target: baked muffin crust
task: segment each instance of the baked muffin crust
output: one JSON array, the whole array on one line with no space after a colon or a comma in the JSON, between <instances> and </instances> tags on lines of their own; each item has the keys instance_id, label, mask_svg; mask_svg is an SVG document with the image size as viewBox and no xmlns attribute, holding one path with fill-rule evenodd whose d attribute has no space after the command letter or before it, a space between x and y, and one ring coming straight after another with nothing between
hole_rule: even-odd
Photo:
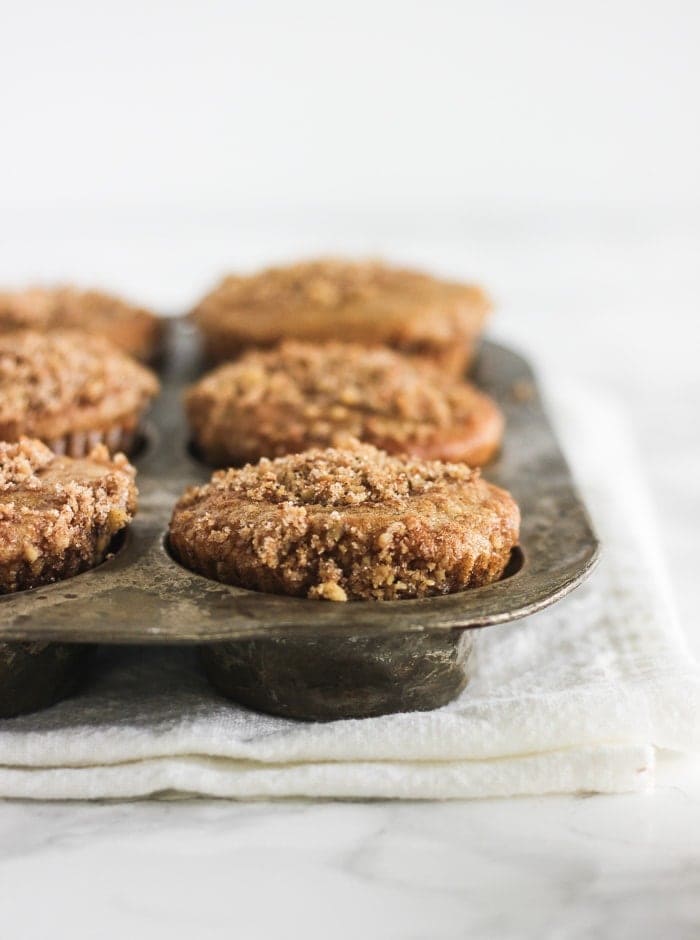
<instances>
[{"instance_id":1,"label":"baked muffin crust","mask_svg":"<svg viewBox=\"0 0 700 940\"><path fill-rule=\"evenodd\" d=\"M0 336L0 440L15 441L24 435L38 438L48 443L59 442L68 435L79 433L99 435L115 427L134 428L151 398L158 392L159 384L154 374L102 338L77 331L55 331L47 333L20 331Z\"/></svg>"},{"instance_id":2,"label":"baked muffin crust","mask_svg":"<svg viewBox=\"0 0 700 940\"><path fill-rule=\"evenodd\" d=\"M105 292L94 290L81 290L67 285L53 288L33 287L24 290L0 291L0 333L20 329L31 329L42 331L57 329L80 329L106 338L122 350L143 361L152 360L158 354L163 332L163 321L151 312Z\"/></svg>"},{"instance_id":3,"label":"baked muffin crust","mask_svg":"<svg viewBox=\"0 0 700 940\"><path fill-rule=\"evenodd\" d=\"M261 591L340 601L363 599L388 600L444 594L497 581L504 570L519 533L519 509L508 493L484 481L477 471L462 465L391 456L371 446L349 441L344 447L310 451L215 473L207 485L189 488L175 506L169 530L170 546L176 558L193 571L223 582Z\"/></svg>"},{"instance_id":4,"label":"baked muffin crust","mask_svg":"<svg viewBox=\"0 0 700 940\"><path fill-rule=\"evenodd\" d=\"M56 455L40 441L23 438L17 443L0 443L0 593L9 593L66 578L99 564L104 558L113 537L131 521L136 508L135 470L121 454L111 459L103 446L96 447L87 458L77 460Z\"/></svg>"},{"instance_id":5,"label":"baked muffin crust","mask_svg":"<svg viewBox=\"0 0 700 940\"><path fill-rule=\"evenodd\" d=\"M270 346L285 338L313 341L341 340L369 345L384 344L408 353L432 358L454 374L462 372L491 309L490 301L479 287L437 279L421 272L388 266L377 262L355 262L340 260L319 260L272 268L250 276L228 276L200 302L193 315L203 334L208 355L215 360L235 358L248 346Z\"/></svg>"},{"instance_id":6,"label":"baked muffin crust","mask_svg":"<svg viewBox=\"0 0 700 940\"><path fill-rule=\"evenodd\" d=\"M478 465L490 459L501 444L504 418L494 401L466 382L447 381L438 371L387 348L338 343L319 345L289 341L272 350L250 350L235 362L223 364L200 380L186 395L186 410L194 439L204 458L214 465L238 464L334 444L341 438L351 436L392 453L407 453L429 459L446 459Z\"/></svg>"}]
</instances>

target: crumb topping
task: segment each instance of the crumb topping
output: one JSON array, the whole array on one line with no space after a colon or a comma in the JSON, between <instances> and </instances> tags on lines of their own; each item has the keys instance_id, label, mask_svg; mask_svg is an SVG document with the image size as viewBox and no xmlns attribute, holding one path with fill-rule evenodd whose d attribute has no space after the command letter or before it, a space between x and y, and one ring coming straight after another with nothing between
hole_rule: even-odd
<instances>
[{"instance_id":1,"label":"crumb topping","mask_svg":"<svg viewBox=\"0 0 700 940\"><path fill-rule=\"evenodd\" d=\"M274 350L251 350L235 362L220 366L191 388L186 397L186 410L198 444L212 462L240 462L265 456L276 456L316 446L328 446L349 435L394 453L411 452L431 446L438 449L441 441L453 433L460 436L467 448L471 439L482 434L484 418L491 423L498 409L490 399L467 382L447 382L439 372L385 347L369 348L355 344L335 343L320 345L287 341ZM500 416L494 427L497 446L501 428Z\"/></svg>"},{"instance_id":2,"label":"crumb topping","mask_svg":"<svg viewBox=\"0 0 700 940\"><path fill-rule=\"evenodd\" d=\"M45 329L50 328L85 328L91 324L98 328L101 323L109 323L119 320L133 322L135 316L145 315L150 318L152 314L117 297L97 290L80 290L67 286L53 288L35 287L12 291L0 291L0 329L25 328Z\"/></svg>"},{"instance_id":3,"label":"crumb topping","mask_svg":"<svg viewBox=\"0 0 700 940\"><path fill-rule=\"evenodd\" d=\"M488 582L500 576L518 537L519 511L509 494L485 482L477 471L463 465L390 456L369 445L350 440L342 447L314 450L215 473L208 484L187 490L175 507L170 528L171 547L186 566L221 581L261 590L327 599L392 599L440 594Z\"/></svg>"},{"instance_id":4,"label":"crumb topping","mask_svg":"<svg viewBox=\"0 0 700 940\"><path fill-rule=\"evenodd\" d=\"M87 458L78 460L54 455L46 446L37 440L23 438L17 443L0 442L0 594L66 577L100 562L114 535L131 521L136 508L135 470L121 453L111 459L104 445L96 447Z\"/></svg>"},{"instance_id":5,"label":"crumb topping","mask_svg":"<svg viewBox=\"0 0 700 940\"><path fill-rule=\"evenodd\" d=\"M267 269L251 276L228 276L201 302L193 314L208 338L211 354L219 358L227 356L238 346L272 344L284 337L311 340L339 339L369 344L382 342L414 353L428 353L453 342L462 343L473 342L490 311L490 302L482 290L476 286L441 280L421 272L403 269L372 261L360 262L326 259Z\"/></svg>"},{"instance_id":6,"label":"crumb topping","mask_svg":"<svg viewBox=\"0 0 700 940\"><path fill-rule=\"evenodd\" d=\"M51 439L72 431L99 428L104 424L142 411L158 390L158 381L153 373L117 349L105 339L78 331L57 331L47 333L20 331L0 336L0 436L6 440L15 440L22 434Z\"/></svg>"},{"instance_id":7,"label":"crumb topping","mask_svg":"<svg viewBox=\"0 0 700 940\"><path fill-rule=\"evenodd\" d=\"M161 333L161 323L153 313L110 294L95 290L81 290L68 286L55 287L32 287L24 290L0 291L0 332L22 329L46 330L53 329L79 329L105 336L125 351L142 358L152 353Z\"/></svg>"},{"instance_id":8,"label":"crumb topping","mask_svg":"<svg viewBox=\"0 0 700 940\"><path fill-rule=\"evenodd\" d=\"M189 498L200 499L203 492L224 497L243 498L257 502L289 504L290 508L307 506L328 507L345 507L366 504L400 504L414 496L448 490L477 479L480 472L462 464L447 464L392 457L370 445L348 440L343 447L309 451L271 460L263 457L257 464L249 464L241 468L218 471L205 487L194 488Z\"/></svg>"},{"instance_id":9,"label":"crumb topping","mask_svg":"<svg viewBox=\"0 0 700 940\"><path fill-rule=\"evenodd\" d=\"M223 280L221 287L230 303L269 307L295 305L316 307L330 311L356 300L370 300L387 291L405 291L424 288L438 283L434 278L420 272L390 267L378 262L353 262L336 259L320 259L281 267L271 267L253 276L230 275Z\"/></svg>"}]
</instances>

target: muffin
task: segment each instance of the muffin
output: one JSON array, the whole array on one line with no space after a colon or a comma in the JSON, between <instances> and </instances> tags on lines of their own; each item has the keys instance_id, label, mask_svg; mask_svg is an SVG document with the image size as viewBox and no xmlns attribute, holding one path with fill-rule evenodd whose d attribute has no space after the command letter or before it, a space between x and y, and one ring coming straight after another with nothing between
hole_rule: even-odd
<instances>
[{"instance_id":1,"label":"muffin","mask_svg":"<svg viewBox=\"0 0 700 940\"><path fill-rule=\"evenodd\" d=\"M474 465L484 464L500 447L504 423L502 413L492 399L464 381L446 381L439 371L385 347L369 348L355 344L337 343L319 345L289 341L272 350L251 350L236 361L219 366L187 391L185 403L194 443L205 460L218 467L332 445L348 435L393 454L405 453L426 459L461 461Z\"/></svg>"},{"instance_id":2,"label":"muffin","mask_svg":"<svg viewBox=\"0 0 700 940\"><path fill-rule=\"evenodd\" d=\"M40 441L23 438L17 443L0 443L0 594L7 594L65 579L97 565L105 559L115 536L129 524L136 509L135 472L122 454L111 459L103 446L96 447L87 457L78 460L56 455ZM88 649L82 644L31 642L0 642L0 718L47 706L72 691L80 677Z\"/></svg>"},{"instance_id":3,"label":"muffin","mask_svg":"<svg viewBox=\"0 0 700 940\"><path fill-rule=\"evenodd\" d=\"M175 506L169 529L169 544L174 556L187 568L218 581L260 591L336 601L357 600L395 600L445 594L490 583L502 575L519 534L519 509L510 494L484 481L477 470L458 464L391 456L371 446L349 441L343 448L318 449L215 473L207 485L189 488Z\"/></svg>"},{"instance_id":4,"label":"muffin","mask_svg":"<svg viewBox=\"0 0 700 940\"><path fill-rule=\"evenodd\" d=\"M105 339L78 331L57 330L46 333L26 330L0 336L0 441L17 441L22 435L37 438L47 443L56 453L82 457L97 443L104 442L111 451L123 450L129 453L135 444L139 423L146 408L159 389L158 381L151 371L120 351Z\"/></svg>"},{"instance_id":5,"label":"muffin","mask_svg":"<svg viewBox=\"0 0 700 940\"><path fill-rule=\"evenodd\" d=\"M441 280L419 272L391 267L380 263L323 260L267 269L252 276L228 276L193 310L193 316L202 333L207 354L216 361L235 358L249 346L270 346L285 338L319 342L338 340L373 345L383 344L410 354L429 358L450 374L460 374L468 363L491 308L489 300L479 287Z\"/></svg>"},{"instance_id":6,"label":"muffin","mask_svg":"<svg viewBox=\"0 0 700 940\"><path fill-rule=\"evenodd\" d=\"M0 442L0 594L31 588L69 577L98 564L103 560L113 537L131 521L136 507L135 471L122 453L111 459L106 448L100 444L81 460L57 455L41 442L23 437L16 443Z\"/></svg>"},{"instance_id":7,"label":"muffin","mask_svg":"<svg viewBox=\"0 0 700 940\"><path fill-rule=\"evenodd\" d=\"M0 333L21 329L43 331L55 329L80 329L106 338L123 351L143 361L151 361L159 354L163 333L163 321L154 314L112 295L94 290L81 290L67 286L53 288L35 287L22 290L0 292Z\"/></svg>"}]
</instances>

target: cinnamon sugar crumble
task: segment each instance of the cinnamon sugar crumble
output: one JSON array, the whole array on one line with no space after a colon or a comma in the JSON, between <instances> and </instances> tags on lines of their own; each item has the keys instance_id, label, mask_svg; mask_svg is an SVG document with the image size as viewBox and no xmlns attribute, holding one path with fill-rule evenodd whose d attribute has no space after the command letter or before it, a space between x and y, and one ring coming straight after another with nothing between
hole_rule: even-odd
<instances>
[{"instance_id":1,"label":"cinnamon sugar crumble","mask_svg":"<svg viewBox=\"0 0 700 940\"><path fill-rule=\"evenodd\" d=\"M271 267L253 276L230 275L223 280L220 289L231 303L286 306L290 303L329 309L336 309L355 299L368 300L387 290L414 288L437 283L431 276L415 271L393 268L377 262L352 262L339 259L321 259L284 266Z\"/></svg>"},{"instance_id":2,"label":"cinnamon sugar crumble","mask_svg":"<svg viewBox=\"0 0 700 940\"><path fill-rule=\"evenodd\" d=\"M249 276L228 276L200 302L193 315L203 332L208 352L215 359L235 358L246 346L271 345L286 337L316 341L338 339L371 345L381 343L418 355L441 359L454 375L460 372L490 311L490 302L480 287L442 280L418 271L402 269L377 262L324 259L267 269Z\"/></svg>"},{"instance_id":3,"label":"cinnamon sugar crumble","mask_svg":"<svg viewBox=\"0 0 700 940\"><path fill-rule=\"evenodd\" d=\"M41 331L57 329L81 329L107 338L120 348L141 359L147 359L156 352L162 333L162 323L153 313L105 292L94 290L81 290L68 286L55 287L32 287L22 290L0 291L0 332L22 329L33 329Z\"/></svg>"},{"instance_id":4,"label":"cinnamon sugar crumble","mask_svg":"<svg viewBox=\"0 0 700 940\"><path fill-rule=\"evenodd\" d=\"M339 435L356 437L393 453L433 450L438 457L444 440L455 438L462 446L461 459L483 462L497 447L502 433L502 419L495 402L466 382L447 382L438 371L386 348L370 348L348 343L311 344L288 341L272 351L250 351L237 361L220 366L192 387L186 397L186 410L199 447L212 463L240 462L337 443Z\"/></svg>"},{"instance_id":5,"label":"cinnamon sugar crumble","mask_svg":"<svg viewBox=\"0 0 700 940\"><path fill-rule=\"evenodd\" d=\"M343 449L312 450L285 458L261 459L258 464L215 472L208 487L229 497L244 497L253 502L283 504L287 522L292 523L304 506L334 507L349 507L367 504L399 504L414 496L477 479L480 471L462 465L393 458L370 445L363 445L356 441L348 441ZM202 489L194 487L187 498L197 500Z\"/></svg>"},{"instance_id":6,"label":"cinnamon sugar crumble","mask_svg":"<svg viewBox=\"0 0 700 940\"><path fill-rule=\"evenodd\" d=\"M118 350L105 339L78 331L58 330L46 334L27 330L0 336L0 438L15 441L22 433L50 440L75 430L98 429L122 418L137 416L157 392L159 384L153 373Z\"/></svg>"},{"instance_id":7,"label":"cinnamon sugar crumble","mask_svg":"<svg viewBox=\"0 0 700 940\"><path fill-rule=\"evenodd\" d=\"M0 593L6 593L64 578L93 566L103 559L113 536L131 521L136 508L135 470L122 454L111 459L103 446L95 448L87 458L78 460L56 456L40 441L23 438L17 443L0 443Z\"/></svg>"},{"instance_id":8,"label":"cinnamon sugar crumble","mask_svg":"<svg viewBox=\"0 0 700 940\"><path fill-rule=\"evenodd\" d=\"M344 447L316 450L215 473L208 485L188 489L175 507L170 528L170 543L177 557L189 568L216 579L254 589L333 600L394 599L446 593L495 580L502 573L518 537L519 513L509 494L485 482L476 471L462 465L393 457L371 446L349 441Z\"/></svg>"}]
</instances>

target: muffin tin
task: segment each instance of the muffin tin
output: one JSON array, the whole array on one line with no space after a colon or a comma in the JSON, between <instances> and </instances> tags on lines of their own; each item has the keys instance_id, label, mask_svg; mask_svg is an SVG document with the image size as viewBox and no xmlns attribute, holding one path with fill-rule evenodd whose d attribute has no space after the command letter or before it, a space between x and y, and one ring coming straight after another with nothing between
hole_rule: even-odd
<instances>
[{"instance_id":1,"label":"muffin tin","mask_svg":"<svg viewBox=\"0 0 700 940\"><path fill-rule=\"evenodd\" d=\"M452 700L466 684L468 659L475 630L530 615L563 597L590 573L598 558L599 545L541 402L529 366L520 356L498 344L484 341L473 371L475 382L496 399L504 410L507 422L504 449L483 475L512 492L522 511L521 540L502 579L496 584L439 597L389 602L332 603L260 593L218 583L184 569L168 553L167 528L173 505L187 485L204 482L212 474L191 449L182 408L182 390L204 371L197 339L189 323L175 318L168 323L168 347L161 376L163 388L144 430L142 447L136 458L140 496L138 515L109 560L92 570L55 584L0 597L0 686L10 687L6 649L33 649L47 659L45 643L65 645L107 643L202 644L204 665L213 683L226 695L260 710L307 719L358 717L412 709L431 709ZM49 670L54 682L66 681L56 675L55 655Z\"/></svg>"}]
</instances>

